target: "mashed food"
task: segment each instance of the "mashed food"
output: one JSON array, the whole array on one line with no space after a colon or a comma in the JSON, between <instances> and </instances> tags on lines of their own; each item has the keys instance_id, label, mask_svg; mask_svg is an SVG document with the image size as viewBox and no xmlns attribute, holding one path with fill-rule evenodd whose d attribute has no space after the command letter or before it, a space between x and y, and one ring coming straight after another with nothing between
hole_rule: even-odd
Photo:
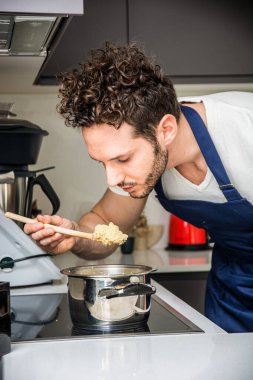
<instances>
[{"instance_id":1,"label":"mashed food","mask_svg":"<svg viewBox=\"0 0 253 380\"><path fill-rule=\"evenodd\" d=\"M93 239L98 241L107 246L115 244L121 245L122 244L127 240L128 236L120 231L118 226L114 225L112 222L108 224L110 225L97 225L93 234Z\"/></svg>"}]
</instances>

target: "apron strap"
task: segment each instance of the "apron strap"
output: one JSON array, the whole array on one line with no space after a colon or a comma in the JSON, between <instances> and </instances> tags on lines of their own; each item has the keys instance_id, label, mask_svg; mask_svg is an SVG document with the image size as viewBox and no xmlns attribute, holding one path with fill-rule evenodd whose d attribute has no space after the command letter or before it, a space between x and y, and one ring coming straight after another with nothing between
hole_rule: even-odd
<instances>
[{"instance_id":1,"label":"apron strap","mask_svg":"<svg viewBox=\"0 0 253 380\"><path fill-rule=\"evenodd\" d=\"M181 105L181 110L186 118L190 126L208 166L212 172L218 183L221 190L228 201L237 200L242 199L242 198L238 191L234 187L229 178L223 165L215 146L207 129L202 119L198 113L192 108L187 106Z\"/></svg>"},{"instance_id":2,"label":"apron strap","mask_svg":"<svg viewBox=\"0 0 253 380\"><path fill-rule=\"evenodd\" d=\"M156 193L156 197L158 198L158 194L164 198L166 198L164 193L162 184L161 177L160 177L155 186L154 189Z\"/></svg>"}]
</instances>

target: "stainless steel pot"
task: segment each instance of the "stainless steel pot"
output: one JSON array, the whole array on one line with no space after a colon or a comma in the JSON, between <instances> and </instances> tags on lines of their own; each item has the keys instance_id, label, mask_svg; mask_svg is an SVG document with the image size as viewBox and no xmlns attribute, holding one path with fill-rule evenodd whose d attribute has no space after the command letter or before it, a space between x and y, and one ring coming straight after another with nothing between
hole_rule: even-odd
<instances>
[{"instance_id":1,"label":"stainless steel pot","mask_svg":"<svg viewBox=\"0 0 253 380\"><path fill-rule=\"evenodd\" d=\"M150 273L156 270L148 266L136 265L98 265L94 266L82 266L63 269L61 272L68 276L68 290L70 314L74 327L82 329L97 330L114 330L127 328L132 329L146 323L148 319L151 306L151 294L155 294L156 290L150 283Z\"/></svg>"}]
</instances>

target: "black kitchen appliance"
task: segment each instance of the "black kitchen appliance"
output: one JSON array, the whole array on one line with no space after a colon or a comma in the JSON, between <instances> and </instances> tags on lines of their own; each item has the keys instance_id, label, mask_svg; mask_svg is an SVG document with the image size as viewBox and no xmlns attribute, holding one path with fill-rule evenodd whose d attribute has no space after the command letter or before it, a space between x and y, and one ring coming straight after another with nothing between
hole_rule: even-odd
<instances>
[{"instance_id":1,"label":"black kitchen appliance","mask_svg":"<svg viewBox=\"0 0 253 380\"><path fill-rule=\"evenodd\" d=\"M5 335L10 336L11 332L10 327L11 322L10 315L10 284L7 282L2 282L1 280L0 285L0 335Z\"/></svg>"},{"instance_id":2,"label":"black kitchen appliance","mask_svg":"<svg viewBox=\"0 0 253 380\"><path fill-rule=\"evenodd\" d=\"M7 354L11 351L11 342L10 337L11 333L11 329L10 306L10 287L8 282L4 282L0 281L0 379L2 379L3 366L2 363L2 357Z\"/></svg>"},{"instance_id":3,"label":"black kitchen appliance","mask_svg":"<svg viewBox=\"0 0 253 380\"><path fill-rule=\"evenodd\" d=\"M6 166L18 167L31 164L35 164L37 161L42 142L43 137L48 135L48 132L42 129L38 126L28 121L19 119L0 118L0 164Z\"/></svg>"},{"instance_id":4,"label":"black kitchen appliance","mask_svg":"<svg viewBox=\"0 0 253 380\"><path fill-rule=\"evenodd\" d=\"M37 173L54 168L53 166L46 168L34 171L29 170L28 165L36 164L41 146L43 137L48 135L48 132L42 129L38 126L25 120L15 119L6 119L0 119L0 207L3 211L7 211L23 215L28 217L37 216L33 214L33 192L35 184L39 186L48 199L52 207L52 214L56 213L60 206L60 201L56 193L47 179L44 174L37 175Z\"/></svg>"}]
</instances>

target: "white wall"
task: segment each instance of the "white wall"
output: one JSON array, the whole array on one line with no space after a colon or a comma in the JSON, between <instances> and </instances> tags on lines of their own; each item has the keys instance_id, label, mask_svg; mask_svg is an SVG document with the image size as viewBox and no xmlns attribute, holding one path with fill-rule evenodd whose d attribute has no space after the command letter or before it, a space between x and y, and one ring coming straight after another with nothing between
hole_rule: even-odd
<instances>
[{"instance_id":1,"label":"white wall","mask_svg":"<svg viewBox=\"0 0 253 380\"><path fill-rule=\"evenodd\" d=\"M47 177L61 200L61 206L58 213L68 218L77 219L95 203L103 194L106 188L106 180L104 171L101 165L95 163L89 158L83 142L80 129L74 130L65 126L63 120L57 113L55 108L58 101L57 94L57 88L55 88L55 93L35 94L37 93L19 94L0 94L0 102L14 102L13 112L17 114L17 118L28 120L38 125L49 132L49 136L44 137L37 165L32 165L28 168L32 170L44 168L52 165L56 168L44 173ZM176 86L178 96L205 94L218 91L229 90L244 90L253 91L253 85L212 85ZM164 248L167 244L167 232L169 215L154 199L150 198L145 211L149 224L164 224L165 228L163 237L156 246ZM48 203L38 189L35 194L39 206L45 214L51 211Z\"/></svg>"}]
</instances>

